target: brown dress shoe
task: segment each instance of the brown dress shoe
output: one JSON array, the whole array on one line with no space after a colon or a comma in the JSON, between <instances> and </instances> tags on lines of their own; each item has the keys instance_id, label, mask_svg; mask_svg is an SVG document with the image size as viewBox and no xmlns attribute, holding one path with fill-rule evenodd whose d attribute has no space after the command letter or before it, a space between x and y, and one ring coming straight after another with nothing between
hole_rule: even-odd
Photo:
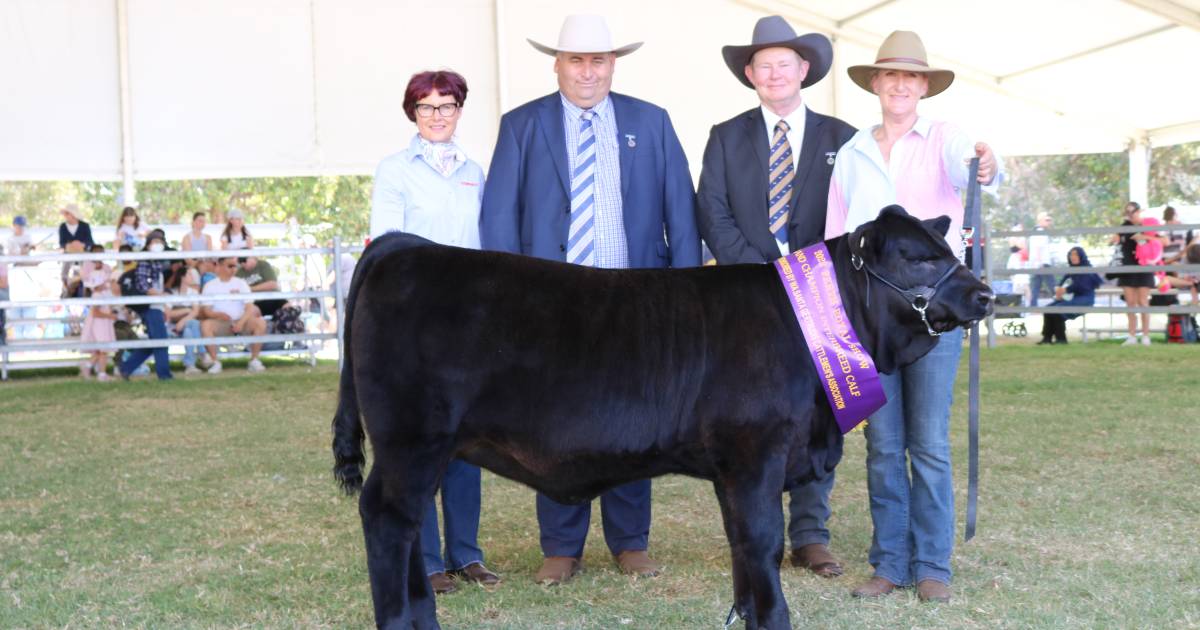
<instances>
[{"instance_id":1,"label":"brown dress shoe","mask_svg":"<svg viewBox=\"0 0 1200 630\"><path fill-rule=\"evenodd\" d=\"M475 582L485 587L491 587L496 585L501 581L500 577L486 568L482 563L476 562L456 571L455 574L458 578L468 582Z\"/></svg>"},{"instance_id":2,"label":"brown dress shoe","mask_svg":"<svg viewBox=\"0 0 1200 630\"><path fill-rule=\"evenodd\" d=\"M455 592L457 588L452 577L444 572L437 572L428 576L429 581L434 593L440 595L449 594Z\"/></svg>"},{"instance_id":3,"label":"brown dress shoe","mask_svg":"<svg viewBox=\"0 0 1200 630\"><path fill-rule=\"evenodd\" d=\"M661 565L651 560L645 550L626 550L614 557L622 573L629 575L634 575L640 577L655 577L661 572Z\"/></svg>"},{"instance_id":4,"label":"brown dress shoe","mask_svg":"<svg viewBox=\"0 0 1200 630\"><path fill-rule=\"evenodd\" d=\"M791 563L794 567L808 569L819 576L827 578L834 578L843 575L843 569L838 559L831 553L826 545L818 543L791 549Z\"/></svg>"},{"instance_id":5,"label":"brown dress shoe","mask_svg":"<svg viewBox=\"0 0 1200 630\"><path fill-rule=\"evenodd\" d=\"M876 576L852 590L851 595L857 598L874 598L889 594L897 588L897 585L882 577Z\"/></svg>"},{"instance_id":6,"label":"brown dress shoe","mask_svg":"<svg viewBox=\"0 0 1200 630\"><path fill-rule=\"evenodd\" d=\"M567 582L582 571L582 565L579 559L571 557L559 557L549 556L544 558L543 565L535 576L535 582L548 586L552 586Z\"/></svg>"},{"instance_id":7,"label":"brown dress shoe","mask_svg":"<svg viewBox=\"0 0 1200 630\"><path fill-rule=\"evenodd\" d=\"M920 601L932 603L946 603L950 601L951 595L949 586L933 579L925 579L918 582L917 587L917 591Z\"/></svg>"}]
</instances>

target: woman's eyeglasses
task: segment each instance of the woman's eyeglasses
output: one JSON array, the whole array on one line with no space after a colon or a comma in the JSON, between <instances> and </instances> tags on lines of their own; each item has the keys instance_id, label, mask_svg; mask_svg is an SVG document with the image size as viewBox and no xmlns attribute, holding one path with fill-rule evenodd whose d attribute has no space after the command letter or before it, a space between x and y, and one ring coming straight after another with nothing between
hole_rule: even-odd
<instances>
[{"instance_id":1,"label":"woman's eyeglasses","mask_svg":"<svg viewBox=\"0 0 1200 630\"><path fill-rule=\"evenodd\" d=\"M443 117L450 117L455 115L459 108L459 105L455 103L447 103L435 106L431 104L419 103L415 105L415 110L418 116L425 118L431 117L435 110Z\"/></svg>"}]
</instances>

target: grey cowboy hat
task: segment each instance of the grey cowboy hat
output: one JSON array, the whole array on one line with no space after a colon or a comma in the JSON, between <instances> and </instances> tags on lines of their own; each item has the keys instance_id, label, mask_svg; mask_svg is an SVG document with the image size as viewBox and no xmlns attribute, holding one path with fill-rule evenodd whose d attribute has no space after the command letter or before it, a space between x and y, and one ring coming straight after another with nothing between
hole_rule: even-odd
<instances>
[{"instance_id":1,"label":"grey cowboy hat","mask_svg":"<svg viewBox=\"0 0 1200 630\"><path fill-rule=\"evenodd\" d=\"M745 75L745 68L755 53L762 49L776 47L785 47L793 50L809 63L809 70L800 87L806 88L818 82L825 77L831 67L833 54L832 45L828 38L818 33L813 33L797 36L793 28L780 16L774 15L759 19L755 26L751 44L742 46L723 46L722 51L727 66L744 86L754 89L753 85Z\"/></svg>"}]
</instances>

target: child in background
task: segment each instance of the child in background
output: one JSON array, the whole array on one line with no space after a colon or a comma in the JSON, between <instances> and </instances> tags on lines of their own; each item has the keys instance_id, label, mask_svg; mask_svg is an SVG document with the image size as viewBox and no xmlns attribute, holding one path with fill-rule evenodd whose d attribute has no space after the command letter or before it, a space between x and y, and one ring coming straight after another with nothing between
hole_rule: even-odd
<instances>
[{"instance_id":1,"label":"child in background","mask_svg":"<svg viewBox=\"0 0 1200 630\"><path fill-rule=\"evenodd\" d=\"M86 343L104 343L116 341L114 326L116 316L109 306L94 305L89 308L81 333L81 342ZM84 288L89 291L92 298L112 297L110 281L113 279L110 267L98 261L88 261L83 263L82 280ZM111 380L107 373L108 351L96 350L90 353L90 359L81 364L81 377L89 378L94 371L98 381L105 382ZM101 253L105 251L103 245L95 244L90 253Z\"/></svg>"},{"instance_id":2,"label":"child in background","mask_svg":"<svg viewBox=\"0 0 1200 630\"><path fill-rule=\"evenodd\" d=\"M125 206L118 220L114 244L114 248L119 248L123 245L127 245L133 250L139 250L144 247L145 239L145 233L140 224L140 219L135 208Z\"/></svg>"}]
</instances>

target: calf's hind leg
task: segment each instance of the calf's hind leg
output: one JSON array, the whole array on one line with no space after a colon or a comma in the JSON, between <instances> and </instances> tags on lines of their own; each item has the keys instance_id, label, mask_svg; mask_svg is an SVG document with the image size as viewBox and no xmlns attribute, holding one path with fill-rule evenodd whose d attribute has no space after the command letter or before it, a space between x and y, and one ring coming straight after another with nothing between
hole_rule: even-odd
<instances>
[{"instance_id":1,"label":"calf's hind leg","mask_svg":"<svg viewBox=\"0 0 1200 630\"><path fill-rule=\"evenodd\" d=\"M376 462L364 485L360 501L360 507L377 627L389 630L435 630L441 628L437 623L434 596L425 573L420 546L419 533L425 504L434 494L444 462L412 452L388 453L388 463L381 462L378 451Z\"/></svg>"}]
</instances>

